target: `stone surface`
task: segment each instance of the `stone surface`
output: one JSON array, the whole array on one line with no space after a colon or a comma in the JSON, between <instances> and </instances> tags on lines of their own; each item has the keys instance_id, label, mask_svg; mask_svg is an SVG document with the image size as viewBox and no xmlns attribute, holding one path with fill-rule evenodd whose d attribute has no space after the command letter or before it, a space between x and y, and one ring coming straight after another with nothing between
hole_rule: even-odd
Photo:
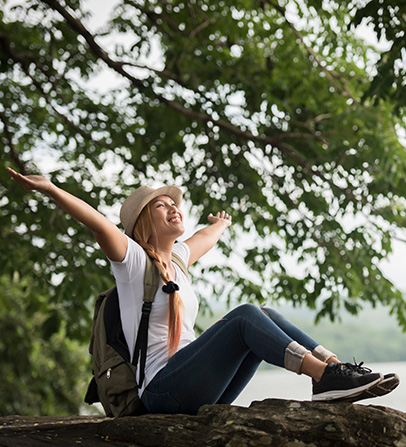
<instances>
[{"instance_id":1,"label":"stone surface","mask_svg":"<svg viewBox=\"0 0 406 447\"><path fill-rule=\"evenodd\" d=\"M272 399L268 399L261 402L255 402L248 408L225 405L204 405L196 416L184 415L149 415L116 419L89 416L55 417L30 417L12 416L0 418L0 446L14 447L77 446L91 447L95 446L180 447L200 446L215 447L392 447L406 447L406 413L379 406L368 406L346 403L331 404Z\"/></svg>"}]
</instances>

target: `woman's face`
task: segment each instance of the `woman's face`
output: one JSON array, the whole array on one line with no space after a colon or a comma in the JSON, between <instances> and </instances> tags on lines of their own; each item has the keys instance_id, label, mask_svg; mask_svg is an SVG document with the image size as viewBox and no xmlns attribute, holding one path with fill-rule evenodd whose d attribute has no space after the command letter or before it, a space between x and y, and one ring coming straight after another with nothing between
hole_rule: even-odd
<instances>
[{"instance_id":1,"label":"woman's face","mask_svg":"<svg viewBox=\"0 0 406 447\"><path fill-rule=\"evenodd\" d=\"M158 237L169 236L175 240L184 233L183 214L179 208L176 205L173 199L168 196L160 196L150 201L150 211L155 230Z\"/></svg>"}]
</instances>

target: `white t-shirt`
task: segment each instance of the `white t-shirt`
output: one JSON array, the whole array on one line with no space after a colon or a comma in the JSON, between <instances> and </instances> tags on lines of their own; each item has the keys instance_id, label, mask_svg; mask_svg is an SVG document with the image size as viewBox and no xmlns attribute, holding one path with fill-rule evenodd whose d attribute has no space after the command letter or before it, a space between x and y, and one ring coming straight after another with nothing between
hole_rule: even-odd
<instances>
[{"instance_id":1,"label":"white t-shirt","mask_svg":"<svg viewBox=\"0 0 406 447\"><path fill-rule=\"evenodd\" d=\"M135 241L127 237L128 242L127 251L124 259L120 262L110 261L117 285L121 318L124 334L132 359L141 317L144 291L143 283L146 265L145 252ZM164 283L161 279L152 307L149 323L148 342L145 372L145 379L139 392L140 396L153 377L168 363L168 294L161 290ZM191 287L190 281L177 265L173 263L176 273L175 281L179 286L179 294L183 302L184 308L182 319L182 328L179 349L183 348L195 339L194 326L198 310L198 301ZM190 254L188 245L182 242L174 244L173 251L180 256L187 266Z\"/></svg>"}]
</instances>

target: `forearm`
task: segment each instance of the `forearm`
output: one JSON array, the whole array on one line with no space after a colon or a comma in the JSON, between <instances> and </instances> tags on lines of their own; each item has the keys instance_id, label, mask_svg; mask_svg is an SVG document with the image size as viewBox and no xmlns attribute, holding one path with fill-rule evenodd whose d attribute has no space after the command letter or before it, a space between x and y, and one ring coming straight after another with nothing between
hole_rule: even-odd
<instances>
[{"instance_id":1,"label":"forearm","mask_svg":"<svg viewBox=\"0 0 406 447\"><path fill-rule=\"evenodd\" d=\"M104 252L111 261L121 261L125 255L127 247L127 240L125 235L111 222L91 206L82 200L59 188L47 179L41 176L33 175L24 176L15 171L7 166L7 170L15 181L19 183L27 190L35 190L47 194L67 213L89 228L94 234L97 241Z\"/></svg>"},{"instance_id":2,"label":"forearm","mask_svg":"<svg viewBox=\"0 0 406 447\"><path fill-rule=\"evenodd\" d=\"M227 218L228 219L217 219L210 225L196 232L192 237L184 242L189 246L190 253L189 266L195 262L202 256L210 250L218 241L225 230L230 224L231 221Z\"/></svg>"},{"instance_id":3,"label":"forearm","mask_svg":"<svg viewBox=\"0 0 406 447\"><path fill-rule=\"evenodd\" d=\"M111 224L104 216L91 206L82 200L76 197L53 184L49 187L47 194L67 213L82 223L95 233L99 233L102 232L106 225Z\"/></svg>"},{"instance_id":4,"label":"forearm","mask_svg":"<svg viewBox=\"0 0 406 447\"><path fill-rule=\"evenodd\" d=\"M200 239L205 241L205 245L207 245L207 250L213 247L218 241L225 230L229 226L223 221L219 221L201 229L194 234L194 236Z\"/></svg>"}]
</instances>

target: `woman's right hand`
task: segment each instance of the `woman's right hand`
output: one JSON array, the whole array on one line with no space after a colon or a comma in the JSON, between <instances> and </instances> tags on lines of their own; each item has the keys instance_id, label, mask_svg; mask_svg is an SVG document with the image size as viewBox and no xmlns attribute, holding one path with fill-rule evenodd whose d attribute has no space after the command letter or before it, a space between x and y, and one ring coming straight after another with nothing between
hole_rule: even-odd
<instances>
[{"instance_id":1,"label":"woman's right hand","mask_svg":"<svg viewBox=\"0 0 406 447\"><path fill-rule=\"evenodd\" d=\"M10 168L6 168L14 180L21 184L26 190L36 190L44 193L48 193L57 204L67 213L89 228L93 233L100 246L109 259L113 261L122 261L125 256L127 248L127 238L114 224L87 203L58 187L46 178L35 175L22 175Z\"/></svg>"},{"instance_id":2,"label":"woman's right hand","mask_svg":"<svg viewBox=\"0 0 406 447\"><path fill-rule=\"evenodd\" d=\"M19 173L8 167L6 169L10 174L14 180L21 184L26 190L36 190L44 193L49 192L53 185L51 181L41 176L35 175L23 175Z\"/></svg>"}]
</instances>

